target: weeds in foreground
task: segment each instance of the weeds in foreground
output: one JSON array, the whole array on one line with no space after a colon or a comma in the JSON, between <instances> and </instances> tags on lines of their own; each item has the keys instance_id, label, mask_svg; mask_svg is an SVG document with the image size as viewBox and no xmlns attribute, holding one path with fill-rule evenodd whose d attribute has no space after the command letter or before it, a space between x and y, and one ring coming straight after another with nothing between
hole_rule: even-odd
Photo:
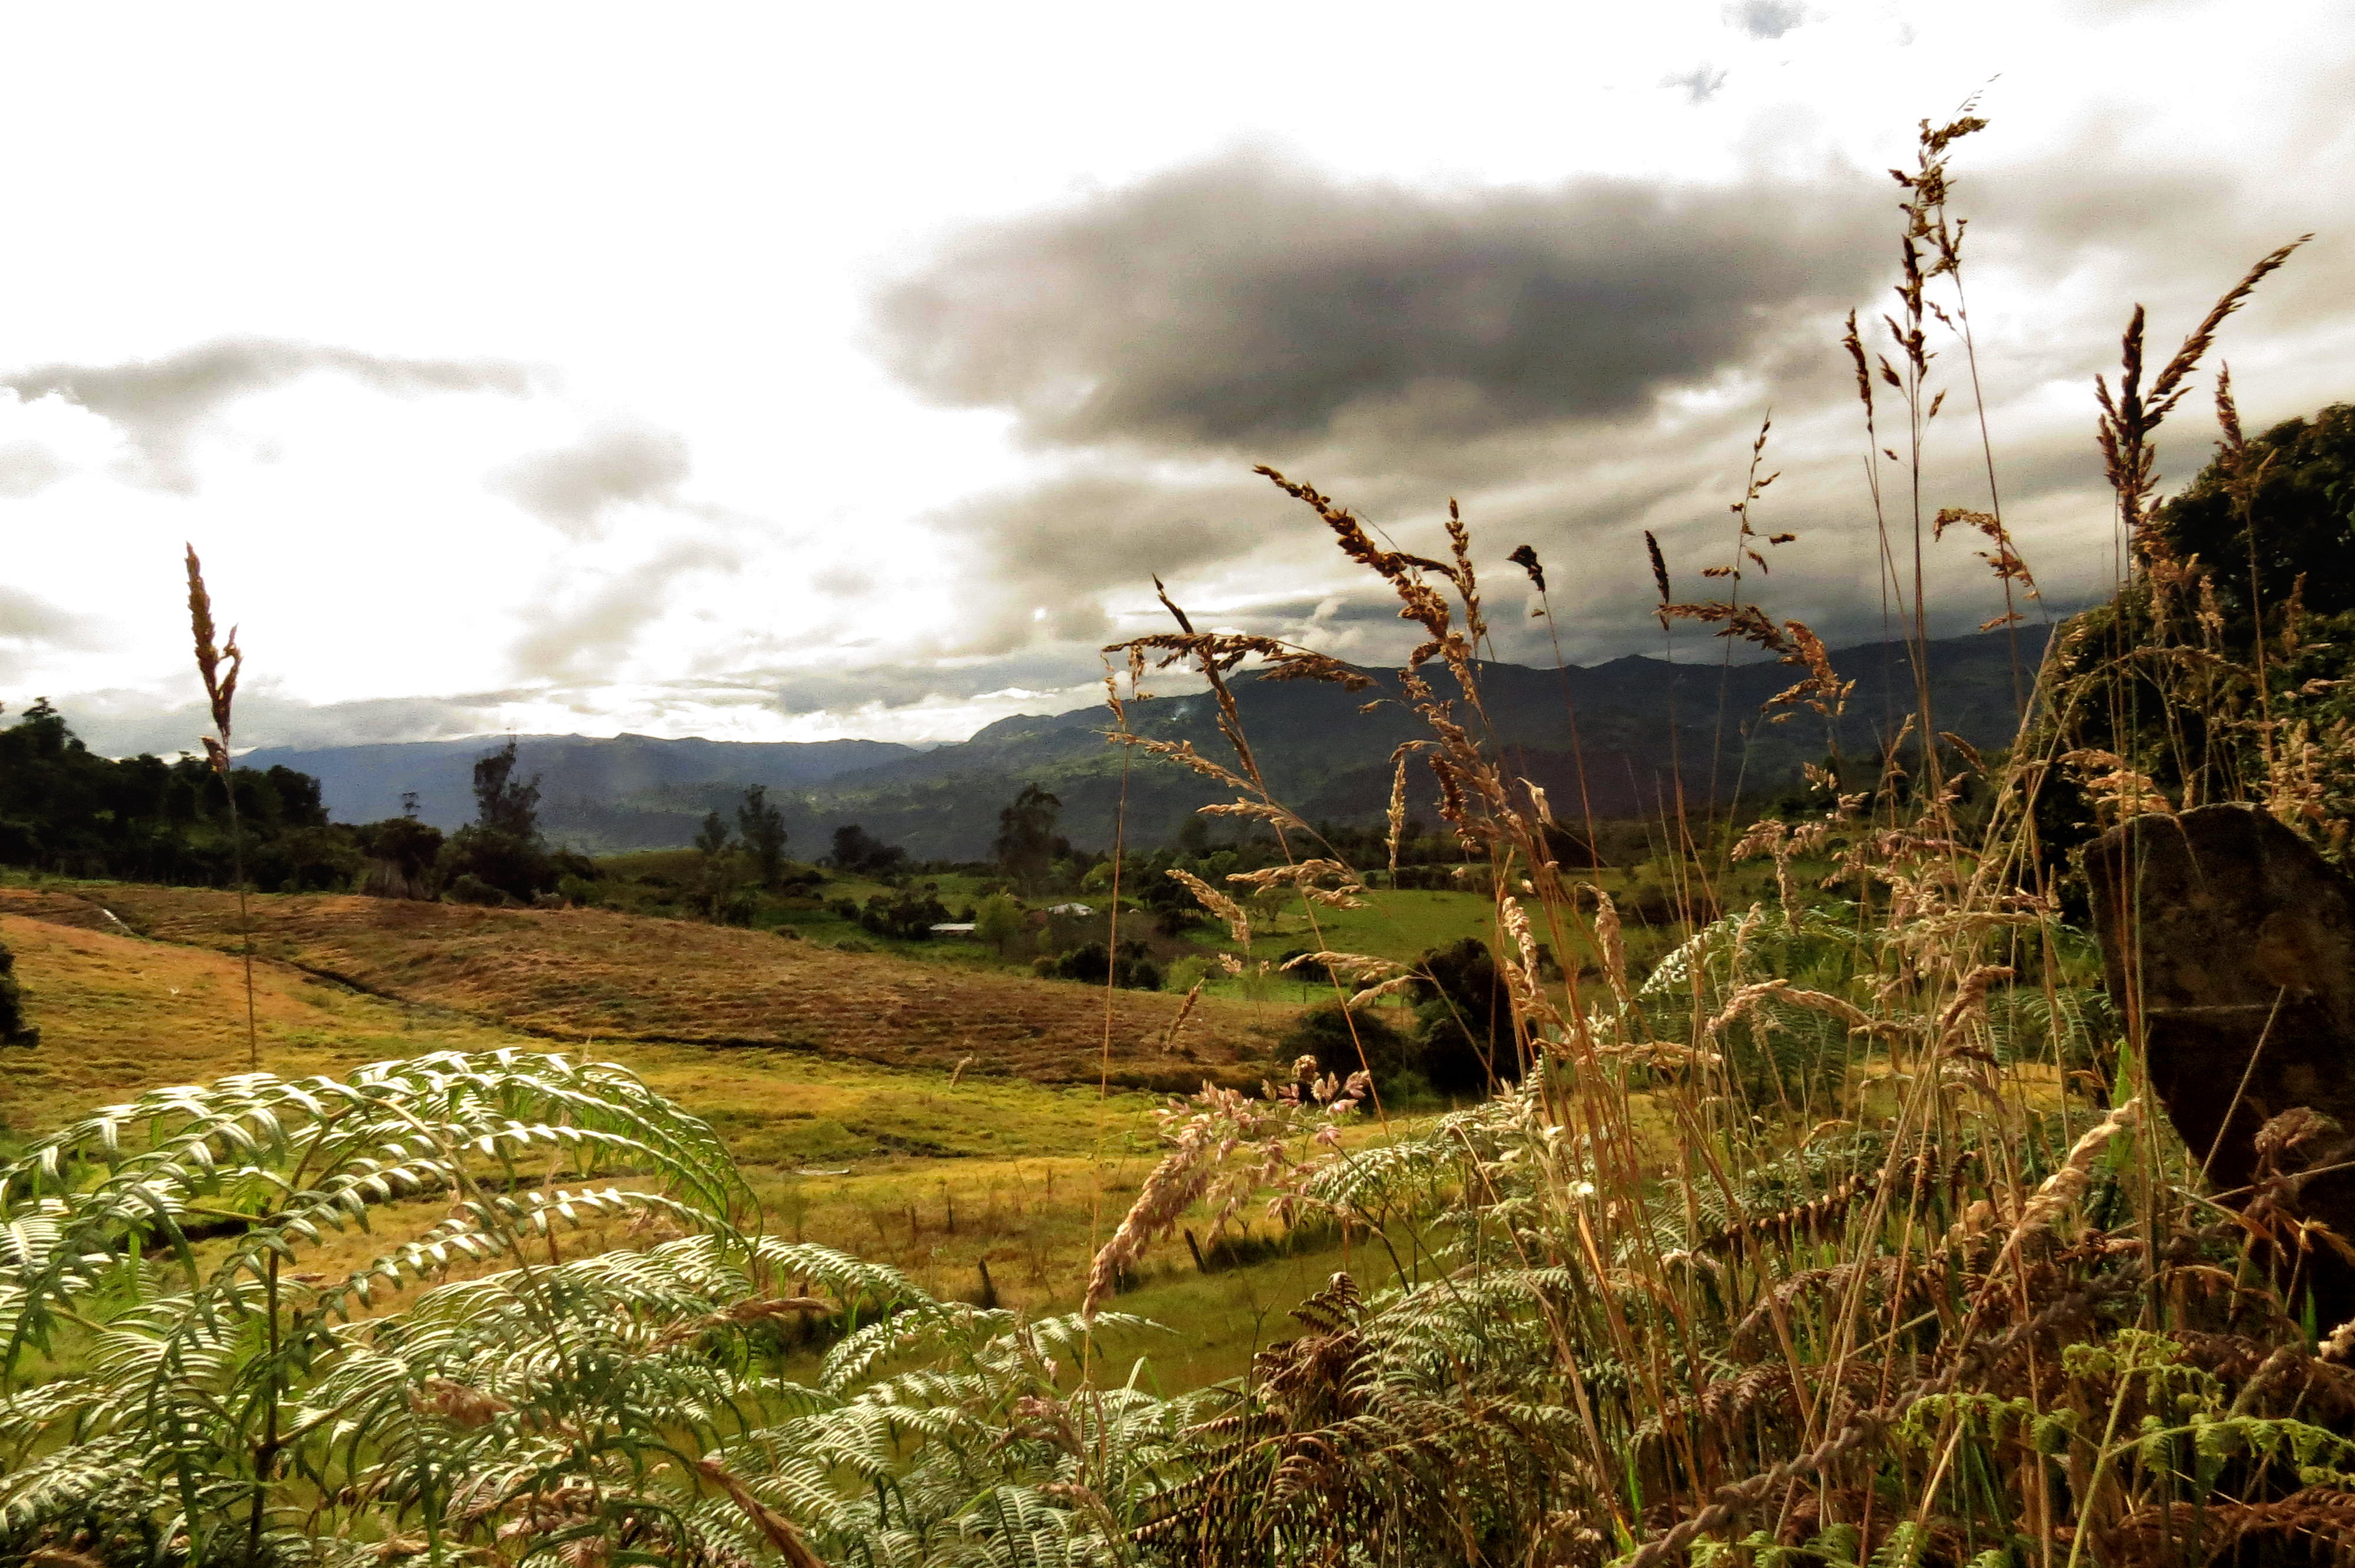
<instances>
[{"instance_id":1,"label":"weeds in foreground","mask_svg":"<svg viewBox=\"0 0 2355 1568\"><path fill-rule=\"evenodd\" d=\"M1524 1071L1487 1106L1333 1167L1308 1191L1372 1234L1399 1206L1446 1216L1409 1285L1371 1303L1338 1281L1293 1349L1267 1359L1199 1469L1140 1534L1200 1561L1668 1561L1723 1552L1849 1561L2206 1561L2293 1529L2332 1539L2353 1523L2340 1334L2316 1347L2294 1287L2251 1264L2243 1214L2214 1207L2148 1106L2138 1050L2093 979L2084 937L2062 922L2037 826L2046 780L2095 760L2105 818L2169 808L2165 793L2117 755L2091 759L2075 738L2082 709L2119 705L2060 648L2017 747L1992 760L1940 742L1930 708L1921 550L1957 522L1985 535L2009 622L2034 580L1994 513L1931 509L1921 486L1925 435L1945 395L1932 387L1931 326L1955 323L1928 290L1959 270L1959 225L1945 226L1945 151L1976 120L1924 131L1908 201L1894 365L1851 340L1869 410L1875 375L1904 400L1914 569L1889 585L1915 649L1919 708L1885 747L1879 788L1847 796L1827 771L1822 818L1753 827L1735 850L1775 858L1779 904L1714 921L1639 980L1608 962L1603 986L1540 980L1537 937L1615 948L1615 911L1551 860L1550 802L1494 763L1472 658L1484 630L1476 581L1460 523L1445 561L1384 549L1331 497L1269 471L1394 591L1423 637L1401 680L1433 738L1415 744L1449 823L1489 871ZM2149 524L2150 437L2227 316L2290 251L2285 248L2231 290L2144 395L2137 311L2119 394L2103 389L2104 439L2137 573L2120 599L2155 619L2192 591ZM1794 695L1834 713L1843 693L1806 629L1742 601L1735 599L1663 606L1808 669ZM1287 674L1321 673L1295 651L1185 627L1129 648L1190 662L1219 694L1240 656L1255 652ZM2334 813L2281 784L2269 773L2210 780L2208 798L2251 798L2335 844ZM1315 961L1374 991L1409 977L1377 959L1320 952ZM1791 860L1837 849L1831 901L1793 888ZM1346 895L1355 874L1305 847L1296 876ZM1305 840L1307 827L1256 790L1231 807ZM2228 662L2211 635L2207 660L2168 662L2215 678ZM2148 705L2170 717L2199 694L2176 687ZM1736 513L1748 558L1758 477ZM2144 636L2133 655L2170 661Z\"/></svg>"},{"instance_id":2,"label":"weeds in foreground","mask_svg":"<svg viewBox=\"0 0 2355 1568\"><path fill-rule=\"evenodd\" d=\"M207 693L216 734L200 737L209 764L222 783L229 809L233 871L243 937L250 1068L259 1070L259 1051L252 974L253 938L244 863L244 840L232 770L231 741L234 697L242 662L234 626L223 644L217 649L210 601L196 551L186 546L186 564L195 659Z\"/></svg>"},{"instance_id":3,"label":"weeds in foreground","mask_svg":"<svg viewBox=\"0 0 2355 1568\"><path fill-rule=\"evenodd\" d=\"M1450 829L1487 872L1514 1041L1490 1098L1419 1130L1318 1153L1318 1135L1360 1090L1326 1079L1260 1101L1213 1092L1170 1114L1171 1151L1099 1263L1107 1282L1202 1195L1231 1214L1259 1193L1383 1252L1396 1280L1375 1295L1339 1274L1241 1383L1167 1400L1150 1392L1147 1327L1106 1312L1043 1320L932 1299L899 1275L753 1231L711 1131L612 1071L539 1056L445 1057L293 1085L260 1075L144 1100L45 1139L0 1173L0 1318L15 1365L38 1349L62 1374L11 1384L0 1524L14 1542L99 1561L1393 1564L2190 1564L2355 1552L2355 1326L2307 1322L2295 1271L2266 1266L2315 1242L2266 1202L2299 1181L2304 1124L2271 1128L2253 1202L2220 1206L2152 1107L2143 1051L2062 911L2053 808L2073 786L2108 820L2218 798L2253 798L2328 845L2339 820L2287 719L2298 613L2265 614L2250 660L2211 628L2204 579L2154 531L2150 439L2223 319L2280 256L2244 279L2144 393L2138 311L2103 434L2133 573L2115 609L2047 656L2017 746L1999 758L1940 744L1926 682L1863 790L1824 769L1819 814L1697 844L1774 860L1776 899L1709 921L1645 973L1630 969L1613 900L1556 863L1553 806L1497 759L1474 662L1486 630L1469 532L1451 511L1444 558L1389 549L1334 497L1271 470L1423 632L1399 685L1428 732L1394 757L1394 802L1424 775ZM1309 913L1348 904L1363 879L1265 787L1228 682L1250 660L1269 678L1366 679L1321 654L1196 626L1172 603L1177 630L1123 645L1132 689L1156 661L1208 681L1234 762L1135 740L1234 789L1217 811L1273 828L1287 863L1195 892L1248 946L1251 894L1288 887ZM1926 436L1939 408L1932 334L1963 326L1946 151L1977 120L1923 129L1907 203L1891 362L1849 335L1869 410L1876 375L1904 400L1913 572L1881 536L1893 607L1921 641ZM292 1272L319 1226L363 1221L391 1191L448 1192L445 1232L339 1280ZM1847 693L1808 630L1740 599L1677 604L1655 546L1665 613L1760 643L1804 671L1786 705L1835 714ZM556 1222L594 1202L645 1216L643 1249L567 1259ZM1344 1013L1419 978L1377 957L1317 950ZM587 1194L556 1184L567 1151L591 1147L646 1170L645 1190ZM812 1316L841 1331L814 1380L784 1376L775 1327ZM377 1295L470 1253L506 1266L377 1316ZM1982 534L2010 617L2031 579L1994 511L1952 518ZM198 1222L238 1229L228 1264L201 1271L187 1243ZM1548 976L1540 946L1599 952L1601 974ZM1800 887L1795 865L1828 854L1829 882ZM2213 749L2253 736L2260 770Z\"/></svg>"}]
</instances>

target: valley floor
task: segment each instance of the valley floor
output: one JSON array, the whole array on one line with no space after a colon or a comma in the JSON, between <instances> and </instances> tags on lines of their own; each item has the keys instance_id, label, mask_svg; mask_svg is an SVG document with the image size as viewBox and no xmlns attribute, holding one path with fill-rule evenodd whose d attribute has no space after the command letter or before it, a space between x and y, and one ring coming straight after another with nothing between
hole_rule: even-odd
<instances>
[{"instance_id":1,"label":"valley floor","mask_svg":"<svg viewBox=\"0 0 2355 1568\"><path fill-rule=\"evenodd\" d=\"M751 1181L768 1230L897 1265L932 1291L1039 1308L1074 1305L1094 1251L1112 1232L1159 1154L1151 1112L1161 1097L1121 1080L1258 1079L1289 1006L1198 1005L1172 1052L1158 1050L1179 999L1116 992L1110 1086L1103 1086L1105 993L1065 982L952 975L887 958L840 954L755 933L589 912L501 912L358 899L263 895L254 898L253 1054L261 1069L285 1077L342 1074L368 1062L437 1051L564 1050L617 1063L718 1128ZM248 1068L247 997L232 897L202 890L56 885L0 889L0 927L44 1039L0 1067L0 1142L14 1144L147 1089L210 1080ZM1124 1304L1172 1330L1135 1348L1165 1387L1185 1386L1241 1372L1255 1347L1289 1333L1285 1311L1346 1261L1337 1246L1200 1276L1182 1247L1146 1273ZM375 1231L332 1242L308 1266L358 1266L407 1228L425 1231L447 1208L426 1200L385 1209ZM589 1229L567 1251L623 1241Z\"/></svg>"}]
</instances>

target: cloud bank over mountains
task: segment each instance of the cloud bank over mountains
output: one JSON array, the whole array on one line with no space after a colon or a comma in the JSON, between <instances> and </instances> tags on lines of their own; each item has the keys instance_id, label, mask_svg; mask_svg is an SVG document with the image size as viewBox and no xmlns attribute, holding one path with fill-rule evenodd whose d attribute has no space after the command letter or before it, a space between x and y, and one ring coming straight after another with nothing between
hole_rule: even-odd
<instances>
[{"instance_id":1,"label":"cloud bank over mountains","mask_svg":"<svg viewBox=\"0 0 2355 1568\"><path fill-rule=\"evenodd\" d=\"M1582 53L1535 13L1488 17L1482 82L1377 38L1322 73L1163 39L1200 71L1138 58L1124 90L1067 70L1076 42L940 66L883 127L766 146L693 117L727 101L690 84L622 158L602 103L548 133L528 167L575 181L530 224L504 216L530 188L496 119L452 132L425 197L379 184L323 194L364 237L306 274L270 274L299 309L157 272L146 299L98 291L0 376L0 521L18 546L0 603L0 703L52 694L105 749L184 745L197 706L180 639L179 542L195 539L256 656L250 734L290 745L524 730L931 740L1089 700L1104 642L1163 626L1154 575L1199 618L1382 663L1409 642L1385 595L1337 556L1317 519L1250 471L1267 462L1336 496L1401 548L1433 550L1451 497L1473 525L1498 657L1587 662L1662 649L1642 535L1657 534L1683 595L1726 560L1751 443L1771 414L1763 527L1797 535L1742 591L1841 645L1879 636L1887 610L1865 436L1839 331L1851 309L1878 347L1899 251L1895 185L1919 107L1984 85L1994 128L1955 150L1974 341L1940 331L1923 506L1987 504L1977 385L2008 519L2057 609L2102 593L2113 566L2090 391L2137 301L2161 353L2256 256L2355 206L2355 18L2307 4L2296 56L2215 27L2219 4L2092 0L1967 17L1838 0L1697 0L1657 26L1616 16ZM2326 228L2227 330L2222 345L2253 425L2355 395L2355 248ZM2002 604L1966 543L1928 551L1934 630L1967 630ZM2187 406L2162 434L2161 468L2179 483L2207 457L2206 416ZM1552 620L1505 556L1527 543L1548 565ZM268 267L268 246L224 227L218 247L240 270ZM419 221L425 259L375 220L386 201ZM283 205L260 185L240 221L259 231ZM1910 556L1910 494L1885 518ZM404 293L446 254L442 293ZM252 177L223 158L195 188ZM1678 658L1719 652L1684 628Z\"/></svg>"},{"instance_id":2,"label":"cloud bank over mountains","mask_svg":"<svg viewBox=\"0 0 2355 1568\"><path fill-rule=\"evenodd\" d=\"M1733 559L1726 505L1739 496L1751 439L1772 412L1767 465L1785 476L1760 507L1772 530L1801 537L1744 590L1847 642L1878 636L1887 616L1852 368L1838 340L1850 308L1881 355L1902 230L1888 175L1848 166L1710 185L1579 177L1547 188L1421 188L1339 178L1258 153L1227 155L1046 210L964 229L875 296L879 354L913 391L940 404L1001 412L1046 472L946 511L944 528L967 542L987 608L970 646L982 652L1134 629L1137 567L1147 565L1230 623L1377 660L1401 643L1374 588L1319 558L1316 521L1247 472L1272 461L1411 539L1460 497L1500 595L1518 609L1522 587L1498 558L1525 541L1555 567L1557 631L1578 660L1659 648L1640 534L1658 532L1685 595L1703 592L1702 568ZM1931 439L1928 506L1989 504L1967 356L1977 352L2003 503L2060 609L2106 591L2106 511L2092 442L2090 385L2134 299L2150 299L2155 343L2227 286L2318 190L2253 194L2190 159L2169 165L2083 143L1981 175L1971 142L1958 152L1961 213L1995 212L1966 241L1978 314L1974 344L1937 328L1935 380L1951 397ZM2283 415L2335 392L2297 338L2347 333L2355 314L2328 282L2350 254L2334 241L2311 249L2233 331L2232 351L2286 364L2289 384L2260 393ZM2000 593L1968 550L1945 548L1930 561L1934 621L1958 632L2000 609ZM1505 658L1550 657L1549 629L1517 613L1495 617ZM2190 412L2169 434L2178 478L2204 460L2204 417ZM1799 25L1797 8L1740 7L1739 25L1765 39Z\"/></svg>"}]
</instances>

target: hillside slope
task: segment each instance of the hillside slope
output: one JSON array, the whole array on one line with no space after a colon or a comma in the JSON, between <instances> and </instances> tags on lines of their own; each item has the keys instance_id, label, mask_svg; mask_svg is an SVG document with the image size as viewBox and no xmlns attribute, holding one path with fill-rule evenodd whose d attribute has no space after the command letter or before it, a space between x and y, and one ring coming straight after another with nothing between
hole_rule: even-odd
<instances>
[{"instance_id":1,"label":"hillside slope","mask_svg":"<svg viewBox=\"0 0 2355 1568\"><path fill-rule=\"evenodd\" d=\"M589 910L517 911L344 896L259 895L251 900L258 954L381 997L430 1005L544 1039L781 1047L890 1065L952 1068L969 1058L968 1074L1038 1080L1188 1090L1207 1077L1257 1082L1293 1010L1205 1000L1168 1051L1163 1046L1182 999L1127 991L1106 993L1080 984L953 971L883 956L851 954L751 931ZM240 945L236 898L218 890L107 887L103 906L135 932L228 953ZM0 912L101 929L108 920L88 898L0 889Z\"/></svg>"},{"instance_id":2,"label":"hillside slope","mask_svg":"<svg viewBox=\"0 0 2355 1568\"><path fill-rule=\"evenodd\" d=\"M1601 820L1654 815L1681 792L1687 805L1768 798L1799 785L1802 766L1832 753L1873 756L1917 704L1909 653L1896 644L1841 650L1833 662L1857 686L1837 726L1805 710L1775 724L1760 708L1802 673L1782 663L1676 663L1637 655L1567 672L1490 662L1479 667L1486 721L1458 710L1523 775L1546 788L1557 811L1572 820L1589 809ZM1124 812L1130 846L1162 844L1200 806L1232 794L1185 768L1106 744L1110 715L1100 706L1049 717L1012 717L986 727L968 741L839 775L788 802L788 823L855 821L920 858L974 859L987 854L1001 809L1026 782L1045 784L1063 803L1060 830L1082 847L1109 848ZM1323 683L1238 680L1235 697L1259 762L1277 796L1309 820L1379 822L1391 797L1392 748L1430 733L1399 697L1395 672L1371 671L1378 690L1353 694ZM2008 744L2018 726L2013 640L1995 633L1932 642L1930 661L1936 727L1985 748ZM1157 739L1191 742L1205 757L1230 758L1207 696L1174 694L1129 707L1134 728ZM1426 821L1437 821L1435 788L1419 768L1409 775L1412 809ZM2031 685L2044 629L2019 628L2020 686ZM673 816L673 833L691 834L697 813ZM635 802L651 813L667 802Z\"/></svg>"},{"instance_id":3,"label":"hillside slope","mask_svg":"<svg viewBox=\"0 0 2355 1568\"><path fill-rule=\"evenodd\" d=\"M1007 717L961 742L923 750L851 740L801 746L649 739L523 738L521 766L540 775L548 834L594 853L686 846L709 810L730 818L745 785L766 784L802 859L826 853L834 829L853 821L921 859L975 860L988 856L1000 810L1027 782L1043 783L1062 800L1060 831L1082 848L1109 849L1123 816L1129 846L1157 846L1220 790L1184 769L1106 745L1107 713L1099 705L1055 715ZM1910 652L1893 642L1836 651L1834 665L1858 686L1837 726L1806 713L1767 723L1760 705L1800 674L1780 662L1723 664L1722 645L1701 638L1700 662L1673 663L1640 655L1565 671L1489 662L1481 671L1489 736L1566 815L1649 816L1681 789L1688 805L1777 795L1830 750L1870 756L1917 704ZM1404 705L1312 683L1265 683L1243 676L1235 690L1260 761L1279 795L1312 820L1379 821L1390 797L1391 748L1424 731ZM396 812L401 779L420 780L425 818L453 827L472 814L466 771L492 739L254 754L250 763L281 762L318 775L338 820L363 821ZM2017 726L2017 694L2032 678L2046 629L2029 627L1930 643L1935 726L1982 747L2008 743ZM1154 683L1171 694L1130 709L1138 730L1226 758L1209 703L1174 674ZM1372 671L1393 698L1396 673Z\"/></svg>"},{"instance_id":4,"label":"hillside slope","mask_svg":"<svg viewBox=\"0 0 2355 1568\"><path fill-rule=\"evenodd\" d=\"M1074 1307L1106 1222L1124 1210L1161 1153L1151 1096L1031 1083L1020 1078L886 1067L795 1051L679 1045L602 1037L577 1054L623 1065L656 1092L712 1122L753 1183L777 1235L838 1248L900 1268L943 1294L971 1291L984 1265L1000 1303L1043 1313ZM37 1049L0 1052L0 1151L150 1088L211 1082L248 1068L242 963L226 953L123 934L94 904L66 892L0 891L0 940L11 948L45 1038ZM342 1075L364 1063L442 1050L549 1050L549 1043L440 1010L375 998L265 959L254 970L261 1067L282 1076ZM1188 1269L1147 1286L1124 1304L1181 1331L1157 1337L1153 1375L1168 1388L1241 1374L1260 1343L1259 1325L1319 1287L1345 1261L1338 1250L1286 1257L1204 1280ZM309 1270L351 1272L448 1218L448 1197L431 1192L375 1208L368 1228L331 1232L304 1255ZM560 1233L568 1254L641 1245L645 1236L622 1222L584 1214L585 1228ZM607 1170L597 1181L630 1184L626 1173ZM452 1278L482 1272L461 1260ZM111 906L121 889L92 890Z\"/></svg>"}]
</instances>

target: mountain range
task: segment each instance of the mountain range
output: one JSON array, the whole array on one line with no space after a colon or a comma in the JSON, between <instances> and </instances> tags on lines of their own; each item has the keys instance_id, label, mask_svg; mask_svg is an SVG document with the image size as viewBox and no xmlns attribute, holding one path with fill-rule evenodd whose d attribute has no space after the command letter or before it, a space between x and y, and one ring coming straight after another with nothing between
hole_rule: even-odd
<instances>
[{"instance_id":1,"label":"mountain range","mask_svg":"<svg viewBox=\"0 0 2355 1568\"><path fill-rule=\"evenodd\" d=\"M1166 842L1199 806L1232 795L1185 768L1104 740L1113 718L1101 705L1055 715L1007 717L959 743L921 748L884 742L746 743L649 737L517 736L520 772L540 778L543 827L551 839L593 853L685 846L710 810L730 817L745 787L760 783L783 811L794 853L813 858L826 852L834 829L853 821L919 859L986 859L1003 808L1028 782L1045 786L1062 801L1060 831L1082 848L1109 848L1122 821L1131 848ZM1796 785L1804 762L1877 752L1915 706L1915 680L1906 646L1890 642L1835 651L1833 665L1857 685L1836 723L1802 708L1775 723L1760 707L1803 673L1781 663L1674 662L1642 655L1565 670L1484 662L1479 672L1487 732L1516 770L1543 786L1564 820L1650 815L1681 786L1687 802L1774 796ZM1392 748L1429 732L1398 696L1397 673L1370 671L1378 689L1353 694L1326 683L1235 678L1237 703L1262 770L1278 798L1312 821L1379 820L1391 796ZM246 766L282 764L318 777L334 817L360 822L400 814L410 791L422 819L449 829L472 819L471 765L505 736L249 753ZM1934 726L1981 747L2009 741L2047 632L2039 626L1928 643ZM1132 729L1231 762L1209 695L1198 691L1130 705ZM1426 774L1413 781L1418 813L1432 821L1435 798Z\"/></svg>"}]
</instances>

